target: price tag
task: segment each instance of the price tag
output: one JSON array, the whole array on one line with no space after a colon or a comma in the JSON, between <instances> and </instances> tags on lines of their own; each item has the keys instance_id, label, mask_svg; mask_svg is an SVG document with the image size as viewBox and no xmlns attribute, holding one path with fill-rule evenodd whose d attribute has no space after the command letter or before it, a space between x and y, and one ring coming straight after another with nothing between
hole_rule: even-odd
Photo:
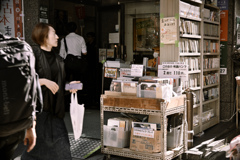
<instances>
[{"instance_id":1,"label":"price tag","mask_svg":"<svg viewBox=\"0 0 240 160\"><path fill-rule=\"evenodd\" d=\"M227 74L227 68L220 68L220 74L225 75Z\"/></svg>"}]
</instances>

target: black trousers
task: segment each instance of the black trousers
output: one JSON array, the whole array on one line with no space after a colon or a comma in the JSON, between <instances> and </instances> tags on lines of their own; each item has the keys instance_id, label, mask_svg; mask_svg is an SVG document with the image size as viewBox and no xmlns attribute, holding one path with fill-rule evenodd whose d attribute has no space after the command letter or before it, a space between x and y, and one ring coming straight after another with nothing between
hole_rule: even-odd
<instances>
[{"instance_id":1,"label":"black trousers","mask_svg":"<svg viewBox=\"0 0 240 160\"><path fill-rule=\"evenodd\" d=\"M25 138L26 130L25 130L18 132L12 135L5 137L0 137L0 154L1 160L10 160L12 157L19 143L23 142L24 138Z\"/></svg>"}]
</instances>

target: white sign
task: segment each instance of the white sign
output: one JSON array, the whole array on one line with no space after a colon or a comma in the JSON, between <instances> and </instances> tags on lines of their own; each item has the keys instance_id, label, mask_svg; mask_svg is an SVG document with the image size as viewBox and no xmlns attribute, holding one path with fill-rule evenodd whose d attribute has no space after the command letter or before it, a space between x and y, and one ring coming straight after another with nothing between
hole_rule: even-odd
<instances>
[{"instance_id":1,"label":"white sign","mask_svg":"<svg viewBox=\"0 0 240 160\"><path fill-rule=\"evenodd\" d=\"M227 74L227 68L220 68L220 74L225 75Z\"/></svg>"},{"instance_id":2,"label":"white sign","mask_svg":"<svg viewBox=\"0 0 240 160\"><path fill-rule=\"evenodd\" d=\"M166 44L175 44L175 43L177 40L177 19L174 17L169 17L165 18L161 18L160 23L161 34L160 32L161 37L160 39L161 41L161 43Z\"/></svg>"},{"instance_id":3,"label":"white sign","mask_svg":"<svg viewBox=\"0 0 240 160\"><path fill-rule=\"evenodd\" d=\"M143 73L143 69L144 67L145 66L141 65L132 64L131 71L131 76L138 77L142 77Z\"/></svg>"},{"instance_id":4,"label":"white sign","mask_svg":"<svg viewBox=\"0 0 240 160\"><path fill-rule=\"evenodd\" d=\"M3 0L1 1L0 12L0 32L7 36L14 37L19 37L20 39L24 39L24 34L23 29L24 31L23 21L24 23L23 16L23 12L22 1L24 0Z\"/></svg>"},{"instance_id":5,"label":"white sign","mask_svg":"<svg viewBox=\"0 0 240 160\"><path fill-rule=\"evenodd\" d=\"M134 127L133 134L133 135L138 136L152 138L154 138L154 131L150 129L135 128Z\"/></svg>"},{"instance_id":6,"label":"white sign","mask_svg":"<svg viewBox=\"0 0 240 160\"><path fill-rule=\"evenodd\" d=\"M109 43L119 43L119 33L109 33Z\"/></svg>"},{"instance_id":7,"label":"white sign","mask_svg":"<svg viewBox=\"0 0 240 160\"><path fill-rule=\"evenodd\" d=\"M183 62L166 62L164 63L162 64L164 65L159 65L158 68L158 77L163 78L181 78L183 80L188 81L188 65L187 65Z\"/></svg>"}]
</instances>

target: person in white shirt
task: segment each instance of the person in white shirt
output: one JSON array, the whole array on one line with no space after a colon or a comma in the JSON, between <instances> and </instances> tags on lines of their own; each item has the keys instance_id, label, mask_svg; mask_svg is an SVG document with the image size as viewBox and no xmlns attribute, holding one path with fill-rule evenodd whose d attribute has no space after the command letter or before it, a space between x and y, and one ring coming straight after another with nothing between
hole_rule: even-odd
<instances>
[{"instance_id":1,"label":"person in white shirt","mask_svg":"<svg viewBox=\"0 0 240 160\"><path fill-rule=\"evenodd\" d=\"M85 41L83 37L77 34L76 35L77 27L77 26L75 22L69 22L67 25L67 29L69 33L65 38L66 42L66 45L65 45L64 41L64 37L61 41L60 53L59 54L62 58L66 59L67 55L71 55L76 56L81 59L82 58L83 58L82 56L87 54L87 49ZM72 79L83 81L84 75L79 71L73 70L66 67L66 80L69 81L74 80ZM66 47L64 46L68 46Z\"/></svg>"},{"instance_id":2,"label":"person in white shirt","mask_svg":"<svg viewBox=\"0 0 240 160\"><path fill-rule=\"evenodd\" d=\"M66 81L79 81L84 84L86 84L86 71L88 67L87 62L83 60L83 56L88 54L87 53L87 49L85 41L83 37L77 34L76 35L77 27L77 26L75 22L69 22L67 25L67 29L69 33L65 38L65 43L64 41L64 37L61 41L61 44L60 51L59 55L63 58L65 63ZM79 103L85 103L84 99L83 95L84 97L86 90L83 86L83 90L80 90L77 94ZM66 95L68 96L65 96L65 106L69 106L70 102L70 95ZM64 108L68 110L69 110L69 107Z\"/></svg>"}]
</instances>

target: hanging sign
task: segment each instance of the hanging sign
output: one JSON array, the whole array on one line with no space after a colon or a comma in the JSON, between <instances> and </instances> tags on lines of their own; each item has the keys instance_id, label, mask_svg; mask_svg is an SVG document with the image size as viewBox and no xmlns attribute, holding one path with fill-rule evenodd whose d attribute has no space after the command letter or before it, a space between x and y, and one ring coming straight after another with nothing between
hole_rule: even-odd
<instances>
[{"instance_id":1,"label":"hanging sign","mask_svg":"<svg viewBox=\"0 0 240 160\"><path fill-rule=\"evenodd\" d=\"M161 18L160 21L161 38L160 39L162 44L175 44L177 40L177 19L174 17L170 17L166 18Z\"/></svg>"},{"instance_id":2,"label":"hanging sign","mask_svg":"<svg viewBox=\"0 0 240 160\"><path fill-rule=\"evenodd\" d=\"M226 75L227 73L227 62L228 52L227 48L228 34L228 0L218 0L217 3L217 5L220 9L220 19L221 23L220 28L220 61L220 74L222 75Z\"/></svg>"},{"instance_id":3,"label":"hanging sign","mask_svg":"<svg viewBox=\"0 0 240 160\"><path fill-rule=\"evenodd\" d=\"M40 6L40 20L39 21L44 23L48 23L48 8L44 6Z\"/></svg>"},{"instance_id":4,"label":"hanging sign","mask_svg":"<svg viewBox=\"0 0 240 160\"><path fill-rule=\"evenodd\" d=\"M15 37L19 37L20 39L24 39L23 25L23 15L22 4L22 0L1 0L0 21L0 32L7 36Z\"/></svg>"}]
</instances>

